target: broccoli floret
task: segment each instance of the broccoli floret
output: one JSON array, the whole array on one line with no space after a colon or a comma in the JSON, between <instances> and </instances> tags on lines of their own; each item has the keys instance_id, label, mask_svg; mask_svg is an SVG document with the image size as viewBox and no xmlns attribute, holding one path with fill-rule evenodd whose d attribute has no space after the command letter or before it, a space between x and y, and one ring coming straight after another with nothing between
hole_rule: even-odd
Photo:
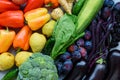
<instances>
[{"instance_id":1,"label":"broccoli floret","mask_svg":"<svg viewBox=\"0 0 120 80\"><path fill-rule=\"evenodd\" d=\"M17 80L58 80L58 76L56 67L53 60L50 56L46 55L43 55L42 53L35 53L27 60L19 67L19 71L18 75Z\"/></svg>"}]
</instances>

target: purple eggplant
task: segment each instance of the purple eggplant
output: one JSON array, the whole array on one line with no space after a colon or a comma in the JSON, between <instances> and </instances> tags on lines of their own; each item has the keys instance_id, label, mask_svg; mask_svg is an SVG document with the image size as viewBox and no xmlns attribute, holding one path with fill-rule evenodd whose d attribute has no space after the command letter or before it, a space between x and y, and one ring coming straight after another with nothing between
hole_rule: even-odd
<instances>
[{"instance_id":1,"label":"purple eggplant","mask_svg":"<svg viewBox=\"0 0 120 80\"><path fill-rule=\"evenodd\" d=\"M109 69L108 72L108 76L106 80L120 80L120 50L115 49L115 50L110 51L109 55L108 56L108 65Z\"/></svg>"},{"instance_id":2,"label":"purple eggplant","mask_svg":"<svg viewBox=\"0 0 120 80\"><path fill-rule=\"evenodd\" d=\"M106 64L102 63L104 64L100 64L96 63L92 70L86 78L85 80L104 80L106 72Z\"/></svg>"},{"instance_id":3,"label":"purple eggplant","mask_svg":"<svg viewBox=\"0 0 120 80\"><path fill-rule=\"evenodd\" d=\"M82 60L78 62L73 69L67 76L64 80L82 80L82 78L86 73L87 69L87 65L86 61Z\"/></svg>"}]
</instances>

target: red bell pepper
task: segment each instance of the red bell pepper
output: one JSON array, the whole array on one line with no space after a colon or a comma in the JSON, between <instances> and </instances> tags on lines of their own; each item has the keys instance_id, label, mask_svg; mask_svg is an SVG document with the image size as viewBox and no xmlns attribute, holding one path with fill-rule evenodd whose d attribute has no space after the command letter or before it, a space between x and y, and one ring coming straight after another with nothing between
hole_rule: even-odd
<instances>
[{"instance_id":1,"label":"red bell pepper","mask_svg":"<svg viewBox=\"0 0 120 80\"><path fill-rule=\"evenodd\" d=\"M24 12L26 12L33 9L38 8L42 6L43 6L44 2L44 0L28 0L27 4L24 10Z\"/></svg>"},{"instance_id":2,"label":"red bell pepper","mask_svg":"<svg viewBox=\"0 0 120 80\"><path fill-rule=\"evenodd\" d=\"M20 28L24 26L24 16L22 11L21 10L17 10L15 11L7 11L0 14L0 25L2 26L16 28Z\"/></svg>"},{"instance_id":3,"label":"red bell pepper","mask_svg":"<svg viewBox=\"0 0 120 80\"><path fill-rule=\"evenodd\" d=\"M8 11L9 10L16 10L20 9L20 6L15 5L13 2L6 0L0 0L0 12Z\"/></svg>"},{"instance_id":4,"label":"red bell pepper","mask_svg":"<svg viewBox=\"0 0 120 80\"><path fill-rule=\"evenodd\" d=\"M12 0L12 2L18 5L21 5L26 3L28 1L26 0Z\"/></svg>"}]
</instances>

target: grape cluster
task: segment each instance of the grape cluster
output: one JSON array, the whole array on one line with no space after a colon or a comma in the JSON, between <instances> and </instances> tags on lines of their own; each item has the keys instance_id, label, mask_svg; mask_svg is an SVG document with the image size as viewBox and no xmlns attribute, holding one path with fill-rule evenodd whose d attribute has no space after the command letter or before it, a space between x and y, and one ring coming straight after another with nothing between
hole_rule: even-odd
<instances>
[{"instance_id":1,"label":"grape cluster","mask_svg":"<svg viewBox=\"0 0 120 80\"><path fill-rule=\"evenodd\" d=\"M90 31L88 29L87 31L86 29L85 34L82 38L80 38L73 44L68 47L66 52L64 54L60 55L61 56L57 59L60 59L56 61L56 64L58 71L59 76L64 75L62 74L66 75L73 69L74 65L75 64L81 60L87 60L88 53L91 51L92 47L92 41L91 40L92 36Z\"/></svg>"}]
</instances>

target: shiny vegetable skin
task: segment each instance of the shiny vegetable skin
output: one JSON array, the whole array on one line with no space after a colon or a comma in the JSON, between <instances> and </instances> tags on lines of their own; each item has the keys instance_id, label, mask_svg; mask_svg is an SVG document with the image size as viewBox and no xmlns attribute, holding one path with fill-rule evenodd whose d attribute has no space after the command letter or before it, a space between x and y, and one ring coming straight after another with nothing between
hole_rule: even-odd
<instances>
[{"instance_id":1,"label":"shiny vegetable skin","mask_svg":"<svg viewBox=\"0 0 120 80\"><path fill-rule=\"evenodd\" d=\"M25 13L24 16L28 24L28 25L31 29L32 30L34 31L40 29L42 27L44 27L42 26L50 20L50 14L49 14L47 9L45 8L37 8L35 9L34 9Z\"/></svg>"},{"instance_id":2,"label":"shiny vegetable skin","mask_svg":"<svg viewBox=\"0 0 120 80\"><path fill-rule=\"evenodd\" d=\"M64 80L82 80L82 78L86 73L87 66L87 62L83 60L80 61L76 64L74 68L67 76Z\"/></svg>"},{"instance_id":3,"label":"shiny vegetable skin","mask_svg":"<svg viewBox=\"0 0 120 80\"><path fill-rule=\"evenodd\" d=\"M26 12L36 8L42 7L44 3L44 0L28 0L25 8L24 7L24 12Z\"/></svg>"},{"instance_id":4,"label":"shiny vegetable skin","mask_svg":"<svg viewBox=\"0 0 120 80\"><path fill-rule=\"evenodd\" d=\"M24 26L24 19L23 12L21 10L17 10L15 11L6 11L0 14L0 25L2 26L6 26L4 27L8 26L6 27L16 28L20 28Z\"/></svg>"},{"instance_id":5,"label":"shiny vegetable skin","mask_svg":"<svg viewBox=\"0 0 120 80\"><path fill-rule=\"evenodd\" d=\"M28 50L29 48L29 40L32 33L31 29L26 25L17 33L17 34L13 42L13 47L16 48L20 48L24 50Z\"/></svg>"},{"instance_id":6,"label":"shiny vegetable skin","mask_svg":"<svg viewBox=\"0 0 120 80\"><path fill-rule=\"evenodd\" d=\"M80 11L85 1L86 0L78 0L78 3L77 1L73 7L72 12L74 15L78 15L78 14Z\"/></svg>"},{"instance_id":7,"label":"shiny vegetable skin","mask_svg":"<svg viewBox=\"0 0 120 80\"><path fill-rule=\"evenodd\" d=\"M103 5L104 1L105 0L93 0L95 1L91 0L86 0L81 10L78 15L78 25L76 31L77 33L78 31L78 34L82 33L90 23L99 11Z\"/></svg>"},{"instance_id":8,"label":"shiny vegetable skin","mask_svg":"<svg viewBox=\"0 0 120 80\"><path fill-rule=\"evenodd\" d=\"M4 0L0 0L0 12L8 11L9 10L17 10L21 8L10 1Z\"/></svg>"},{"instance_id":9,"label":"shiny vegetable skin","mask_svg":"<svg viewBox=\"0 0 120 80\"><path fill-rule=\"evenodd\" d=\"M44 3L46 7L50 7L55 8L59 6L58 0L44 0Z\"/></svg>"},{"instance_id":10,"label":"shiny vegetable skin","mask_svg":"<svg viewBox=\"0 0 120 80\"><path fill-rule=\"evenodd\" d=\"M109 69L108 72L108 76L106 80L120 80L120 50L115 49L115 50L110 51L108 58L108 65Z\"/></svg>"},{"instance_id":11,"label":"shiny vegetable skin","mask_svg":"<svg viewBox=\"0 0 120 80\"><path fill-rule=\"evenodd\" d=\"M104 80L106 71L106 64L102 63L103 64L96 63L93 69L90 73L89 77L88 77L84 80Z\"/></svg>"},{"instance_id":12,"label":"shiny vegetable skin","mask_svg":"<svg viewBox=\"0 0 120 80\"><path fill-rule=\"evenodd\" d=\"M10 31L2 29L0 31L0 53L8 51L8 50L12 44L13 41L16 34L15 31Z\"/></svg>"},{"instance_id":13,"label":"shiny vegetable skin","mask_svg":"<svg viewBox=\"0 0 120 80\"><path fill-rule=\"evenodd\" d=\"M18 69L16 68L9 71L9 72L5 74L5 76L0 80L13 80L17 77L18 71Z\"/></svg>"}]
</instances>

